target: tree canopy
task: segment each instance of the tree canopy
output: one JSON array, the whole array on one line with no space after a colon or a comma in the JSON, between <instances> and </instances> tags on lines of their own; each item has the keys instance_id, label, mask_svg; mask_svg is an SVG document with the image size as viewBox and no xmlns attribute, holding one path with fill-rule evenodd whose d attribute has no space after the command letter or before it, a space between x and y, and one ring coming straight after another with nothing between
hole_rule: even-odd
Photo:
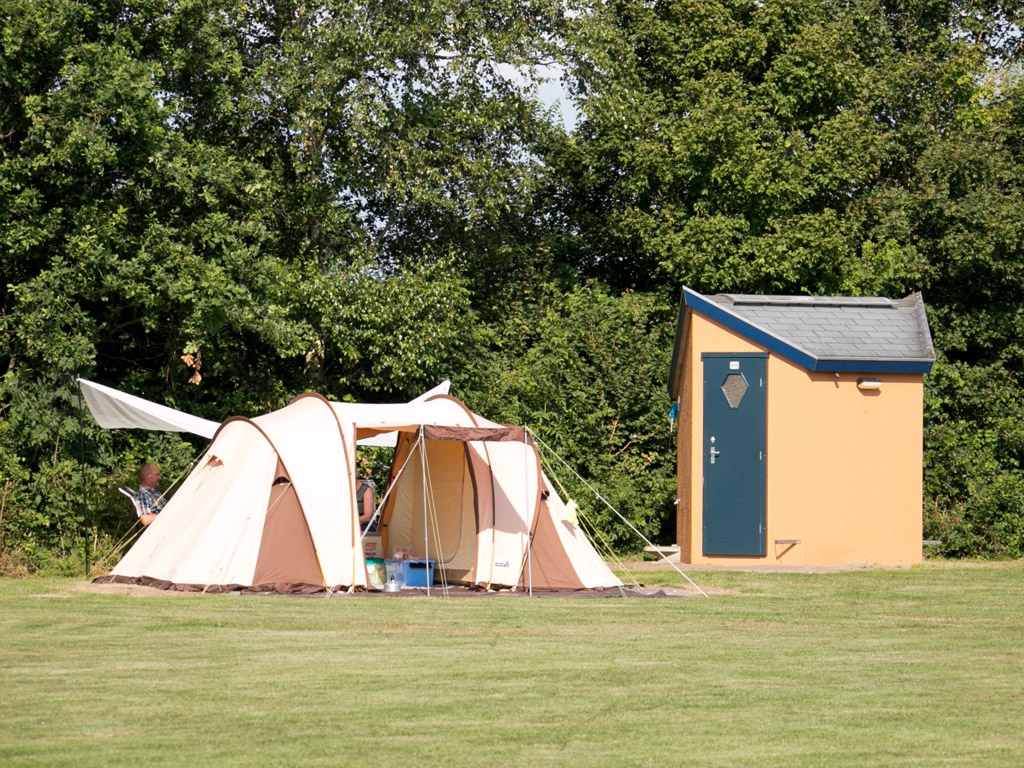
<instances>
[{"instance_id":1,"label":"tree canopy","mask_svg":"<svg viewBox=\"0 0 1024 768\"><path fill-rule=\"evenodd\" d=\"M29 568L76 554L84 541L78 496L85 487L97 537L117 537L128 522L114 490L142 460L159 459L174 477L198 447L176 437L85 430L87 463L79 468L74 375L82 375L211 418L266 412L308 388L342 399L402 399L451 376L469 405L495 418L529 423L653 537L671 538L674 455L664 393L677 291L885 295L924 291L940 361L926 381L926 534L954 555L1024 555L1024 269L1022 265L1024 153L1020 12L1016 4L943 0L593 0L588 2L265 0L241 4L215 0L0 0L0 510L0 551ZM539 78L560 70L582 118L570 132L537 97ZM616 522L597 517L606 536L627 547Z\"/></svg>"}]
</instances>

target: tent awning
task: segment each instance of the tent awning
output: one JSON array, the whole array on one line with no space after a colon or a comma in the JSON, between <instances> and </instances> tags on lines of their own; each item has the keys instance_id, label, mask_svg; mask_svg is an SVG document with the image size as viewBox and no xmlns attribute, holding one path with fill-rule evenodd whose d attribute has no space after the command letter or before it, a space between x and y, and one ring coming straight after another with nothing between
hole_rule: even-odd
<instances>
[{"instance_id":1,"label":"tent awning","mask_svg":"<svg viewBox=\"0 0 1024 768\"><path fill-rule=\"evenodd\" d=\"M105 429L124 428L137 428L151 430L185 432L211 439L221 423L204 419L80 378L78 382L87 405L97 423Z\"/></svg>"},{"instance_id":2,"label":"tent awning","mask_svg":"<svg viewBox=\"0 0 1024 768\"><path fill-rule=\"evenodd\" d=\"M105 429L134 428L161 431L185 432L211 440L221 423L205 419L122 392L118 390L80 378L78 382L89 409L98 424ZM388 422L393 419L395 405L364 406L366 405L338 404L344 414L354 413L362 417L372 414L370 422L379 427L361 431L359 445L394 447L397 437L396 427ZM436 395L448 395L451 381L445 381L406 404L396 404L399 409L424 402ZM404 415L398 419L400 424L404 419Z\"/></svg>"}]
</instances>

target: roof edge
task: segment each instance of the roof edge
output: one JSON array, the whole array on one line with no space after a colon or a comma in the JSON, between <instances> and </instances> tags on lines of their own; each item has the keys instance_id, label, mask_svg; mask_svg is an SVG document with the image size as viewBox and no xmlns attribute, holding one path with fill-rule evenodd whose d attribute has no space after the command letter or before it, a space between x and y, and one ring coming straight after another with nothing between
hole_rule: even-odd
<instances>
[{"instance_id":1,"label":"roof edge","mask_svg":"<svg viewBox=\"0 0 1024 768\"><path fill-rule=\"evenodd\" d=\"M691 309L812 372L914 373L930 373L934 364L934 352L929 358L914 358L894 360L819 357L731 311L729 307L684 286L680 308L680 319L677 325L676 348L673 355L673 370L670 379L670 394L674 381L679 343L679 334L683 326L682 319L686 307ZM899 300L883 300L889 303L915 307L918 311L920 328L925 337L925 349L933 349L922 294L918 292ZM877 305L883 302L879 299L872 304ZM842 298L838 301L850 301Z\"/></svg>"},{"instance_id":2,"label":"roof edge","mask_svg":"<svg viewBox=\"0 0 1024 768\"><path fill-rule=\"evenodd\" d=\"M817 370L818 359L808 351L790 343L778 336L743 318L722 305L684 286L683 295L687 306L703 315L724 325L728 328L773 351L809 370Z\"/></svg>"}]
</instances>

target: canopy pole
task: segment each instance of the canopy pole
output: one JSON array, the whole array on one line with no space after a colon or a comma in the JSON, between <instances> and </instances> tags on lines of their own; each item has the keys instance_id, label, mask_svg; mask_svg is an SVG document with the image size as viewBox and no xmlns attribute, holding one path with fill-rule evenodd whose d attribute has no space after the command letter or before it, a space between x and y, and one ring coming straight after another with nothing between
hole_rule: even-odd
<instances>
[{"instance_id":1,"label":"canopy pole","mask_svg":"<svg viewBox=\"0 0 1024 768\"><path fill-rule=\"evenodd\" d=\"M426 593L429 598L430 595L430 589L429 546L428 513L427 486L427 473L425 449L425 441L424 426L420 424L419 431L419 436L421 456L423 507L425 557L426 579Z\"/></svg>"},{"instance_id":2,"label":"canopy pole","mask_svg":"<svg viewBox=\"0 0 1024 768\"><path fill-rule=\"evenodd\" d=\"M448 589L447 577L442 566L444 562L444 550L441 538L440 524L438 518L438 507L433 489L431 469L427 458L426 478L428 510L429 518L433 526L433 541L437 555L435 559L437 563L434 570L435 578L440 574L442 596L446 599L450 597ZM431 587L434 579L430 579ZM430 576L428 568L427 576Z\"/></svg>"},{"instance_id":3,"label":"canopy pole","mask_svg":"<svg viewBox=\"0 0 1024 768\"><path fill-rule=\"evenodd\" d=\"M534 521L531 517L528 521L526 536L527 536L527 567L528 593L529 597L533 597L532 568L532 542ZM524 495L528 491L529 485L529 471L527 465L528 452L525 450L528 446L528 427L524 424L523 434L524 454ZM542 494L542 489L538 486L538 494ZM536 509L534 509L531 515L536 515Z\"/></svg>"},{"instance_id":4,"label":"canopy pole","mask_svg":"<svg viewBox=\"0 0 1024 768\"><path fill-rule=\"evenodd\" d=\"M83 397L81 388L78 384L78 375L75 379L75 385L78 392L79 437L80 459L79 466L81 481L81 505L85 540L84 544L85 576L88 580L91 570L91 541L86 490L85 469L85 427Z\"/></svg>"}]
</instances>

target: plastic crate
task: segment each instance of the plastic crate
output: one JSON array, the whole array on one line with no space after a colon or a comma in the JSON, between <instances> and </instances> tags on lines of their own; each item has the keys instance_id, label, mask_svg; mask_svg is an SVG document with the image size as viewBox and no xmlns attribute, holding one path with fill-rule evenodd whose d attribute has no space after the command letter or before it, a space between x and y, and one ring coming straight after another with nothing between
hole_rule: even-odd
<instances>
[{"instance_id":1,"label":"plastic crate","mask_svg":"<svg viewBox=\"0 0 1024 768\"><path fill-rule=\"evenodd\" d=\"M435 560L386 560L386 574L388 583L393 580L404 587L419 587L432 586L434 582Z\"/></svg>"}]
</instances>

